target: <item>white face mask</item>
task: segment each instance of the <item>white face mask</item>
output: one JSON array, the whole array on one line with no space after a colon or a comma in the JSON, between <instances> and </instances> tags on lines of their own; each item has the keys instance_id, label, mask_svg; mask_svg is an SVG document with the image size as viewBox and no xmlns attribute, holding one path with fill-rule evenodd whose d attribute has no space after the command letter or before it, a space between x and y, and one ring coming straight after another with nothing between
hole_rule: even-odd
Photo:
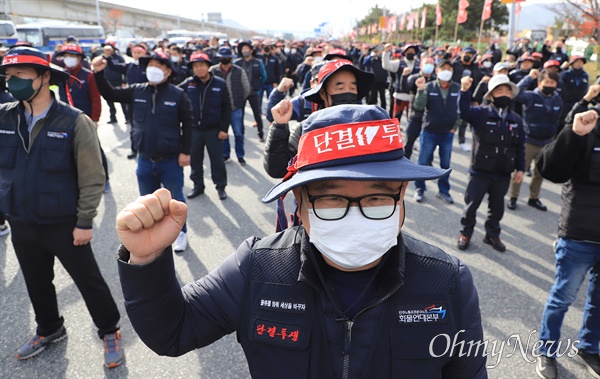
<instances>
[{"instance_id":1,"label":"white face mask","mask_svg":"<svg viewBox=\"0 0 600 379\"><path fill-rule=\"evenodd\" d=\"M399 232L399 205L397 205L394 214L389 218L382 220L373 220L365 218L357 207L351 207L344 218L334 221L322 220L317 217L312 209L307 209L310 223L310 240L323 255L338 266L348 269L356 269L371 264L382 256L392 247L396 245Z\"/></svg>"},{"instance_id":2,"label":"white face mask","mask_svg":"<svg viewBox=\"0 0 600 379\"><path fill-rule=\"evenodd\" d=\"M289 49L291 48L285 47L284 49L284 53L289 54L291 50Z\"/></svg>"},{"instance_id":3,"label":"white face mask","mask_svg":"<svg viewBox=\"0 0 600 379\"><path fill-rule=\"evenodd\" d=\"M451 80L453 72L449 70L441 70L437 75L438 79L442 81L446 81L447 82Z\"/></svg>"},{"instance_id":4,"label":"white face mask","mask_svg":"<svg viewBox=\"0 0 600 379\"><path fill-rule=\"evenodd\" d=\"M173 63L175 63L179 62L180 57L178 56L171 56L170 58Z\"/></svg>"},{"instance_id":5,"label":"white face mask","mask_svg":"<svg viewBox=\"0 0 600 379\"><path fill-rule=\"evenodd\" d=\"M135 65L139 65L139 60L134 60L133 63Z\"/></svg>"},{"instance_id":6,"label":"white face mask","mask_svg":"<svg viewBox=\"0 0 600 379\"><path fill-rule=\"evenodd\" d=\"M78 65L78 58L74 57L65 57L63 60L64 64L69 68L72 68Z\"/></svg>"},{"instance_id":7,"label":"white face mask","mask_svg":"<svg viewBox=\"0 0 600 379\"><path fill-rule=\"evenodd\" d=\"M293 53L294 55L297 51L297 49L293 48L291 50L292 55Z\"/></svg>"},{"instance_id":8,"label":"white face mask","mask_svg":"<svg viewBox=\"0 0 600 379\"><path fill-rule=\"evenodd\" d=\"M488 61L484 61L486 62L483 62L482 66L485 68L490 68L492 66L492 62Z\"/></svg>"},{"instance_id":9,"label":"white face mask","mask_svg":"<svg viewBox=\"0 0 600 379\"><path fill-rule=\"evenodd\" d=\"M314 57L314 59L313 63L318 63L323 61L323 57L321 56L319 57Z\"/></svg>"},{"instance_id":10,"label":"white face mask","mask_svg":"<svg viewBox=\"0 0 600 379\"><path fill-rule=\"evenodd\" d=\"M162 82L165 77L165 75L163 71L159 68L150 66L151 67L147 67L146 72L146 76L149 82L155 84Z\"/></svg>"}]
</instances>

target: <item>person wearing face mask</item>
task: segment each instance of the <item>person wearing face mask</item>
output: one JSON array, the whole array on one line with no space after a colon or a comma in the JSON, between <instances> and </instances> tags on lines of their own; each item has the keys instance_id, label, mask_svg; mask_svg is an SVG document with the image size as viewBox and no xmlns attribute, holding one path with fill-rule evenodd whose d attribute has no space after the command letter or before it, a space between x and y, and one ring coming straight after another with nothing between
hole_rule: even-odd
<instances>
[{"instance_id":1,"label":"person wearing face mask","mask_svg":"<svg viewBox=\"0 0 600 379\"><path fill-rule=\"evenodd\" d=\"M481 59L479 63L479 67L482 77L486 76L491 77L492 75L493 67L492 56L490 55L484 54Z\"/></svg>"},{"instance_id":2,"label":"person wearing face mask","mask_svg":"<svg viewBox=\"0 0 600 379\"><path fill-rule=\"evenodd\" d=\"M476 88L483 76L478 64L476 62L476 58L477 54L475 49L469 46L462 50L458 56L452 61L453 71L452 81L456 83L460 83L463 76L470 76L473 80L473 86ZM462 151L469 152L471 149L470 145L466 143L466 132L468 124L466 121L462 120L458 129L458 141L459 147Z\"/></svg>"},{"instance_id":3,"label":"person wearing face mask","mask_svg":"<svg viewBox=\"0 0 600 379\"><path fill-rule=\"evenodd\" d=\"M191 160L191 171L190 178L194 184L192 191L187 194L188 200L204 194L205 189L203 173L204 150L207 150L210 160L212 179L220 199L224 201L227 197L225 190L227 183L227 173L223 153L223 140L227 139L229 126L231 119L231 98L225 80L209 72L210 67L212 63L209 56L200 50L192 55L188 64L194 75L179 85L187 94L192 104L194 115L194 125L192 129Z\"/></svg>"},{"instance_id":4,"label":"person wearing face mask","mask_svg":"<svg viewBox=\"0 0 600 379\"><path fill-rule=\"evenodd\" d=\"M89 117L90 117L97 127L100 117L102 108L101 99L92 71L83 67L82 62L85 57L80 46L73 44L68 44L64 46L59 55L62 59L67 71L71 77L67 82L58 84L60 100L66 103L72 102L73 107L81 110ZM104 189L104 193L109 193L110 187L107 158L101 148L102 161L105 172L105 176L106 180Z\"/></svg>"},{"instance_id":5,"label":"person wearing face mask","mask_svg":"<svg viewBox=\"0 0 600 379\"><path fill-rule=\"evenodd\" d=\"M292 79L294 84L289 90L289 95L293 96L298 84L298 77L296 73L299 66L303 61L303 55L299 52L296 44L291 44L291 47L284 47L284 52L287 57L284 65L285 77Z\"/></svg>"},{"instance_id":6,"label":"person wearing face mask","mask_svg":"<svg viewBox=\"0 0 600 379\"><path fill-rule=\"evenodd\" d=\"M550 56L550 59L559 61L562 64L569 61L569 58L564 48L564 44L562 42L558 42L555 48L555 52Z\"/></svg>"},{"instance_id":7,"label":"person wearing face mask","mask_svg":"<svg viewBox=\"0 0 600 379\"><path fill-rule=\"evenodd\" d=\"M469 247L476 222L476 213L486 194L488 195L488 215L485 224L485 237L482 241L501 253L507 249L500 238L501 229L500 224L505 208L504 199L509 187L512 172L516 171L513 181L518 184L522 182L525 166L525 136L522 119L515 113L510 110L511 101L518 95L520 89L504 74L497 74L490 79L487 92L483 97L490 103L482 106L472 106L470 89L474 80L468 76L461 79L461 93L459 99L460 118L466 120L473 128L473 151L469 168L469 178L464 196L465 206L461 220L462 229L459 234L457 245L458 249L465 250Z\"/></svg>"},{"instance_id":8,"label":"person wearing face mask","mask_svg":"<svg viewBox=\"0 0 600 379\"><path fill-rule=\"evenodd\" d=\"M209 46L203 49L203 50L211 59L212 64L214 65L219 63L219 57L217 57L217 54L220 47L218 38L215 36L211 36L209 40Z\"/></svg>"},{"instance_id":9,"label":"person wearing face mask","mask_svg":"<svg viewBox=\"0 0 600 379\"><path fill-rule=\"evenodd\" d=\"M485 99L485 95L488 91L488 84L491 79L489 76L484 76L477 86L474 92L472 100L474 105L485 105L489 104L489 99ZM508 64L500 62L493 66L492 77L500 74L508 75Z\"/></svg>"},{"instance_id":10,"label":"person wearing face mask","mask_svg":"<svg viewBox=\"0 0 600 379\"><path fill-rule=\"evenodd\" d=\"M259 104L259 109L261 110L261 114L266 114L262 110L263 97L264 97L266 93L267 100L274 88L276 88L282 76L280 63L277 57L273 53L273 45L265 45L263 48L263 56L262 61L266 71L266 80L261 86L258 92Z\"/></svg>"},{"instance_id":11,"label":"person wearing face mask","mask_svg":"<svg viewBox=\"0 0 600 379\"><path fill-rule=\"evenodd\" d=\"M401 87L402 77L418 73L420 69L420 62L418 58L419 48L413 44L408 44L403 47L403 58L391 60L391 51L394 45L386 44L384 52L382 56L382 65L384 69L396 75L396 79L394 89L394 99L393 116L400 121L405 110L408 116L410 105L411 97L407 92L403 92Z\"/></svg>"},{"instance_id":12,"label":"person wearing face mask","mask_svg":"<svg viewBox=\"0 0 600 379\"><path fill-rule=\"evenodd\" d=\"M528 75L533 68L534 62L533 56L532 58L530 54L526 53L521 55L517 63L517 67L508 73L509 78L514 84L518 84L523 79L528 76ZM522 103L518 102L514 102L514 110L518 115L523 116L523 110ZM536 88L527 88L527 90L533 90Z\"/></svg>"},{"instance_id":13,"label":"person wearing face mask","mask_svg":"<svg viewBox=\"0 0 600 379\"><path fill-rule=\"evenodd\" d=\"M374 80L374 74L359 69L347 60L335 60L324 63L318 73L317 80L313 87L301 95L305 99L313 104L314 111L344 104L356 104L363 98L367 96L372 87ZM288 162L293 158L297 151L299 138L302 129L297 126L291 134L289 124L294 112L294 103L289 100L283 100L270 110L274 121L270 128L264 155L264 166L267 173L274 178L283 178L287 173Z\"/></svg>"},{"instance_id":14,"label":"person wearing face mask","mask_svg":"<svg viewBox=\"0 0 600 379\"><path fill-rule=\"evenodd\" d=\"M410 95L414 97L418 90L416 82L420 77L424 77L427 83L436 80L434 59L427 57L421 60L421 72L407 76L403 75L402 80L402 90L407 91ZM405 145L405 155L409 160L412 155L414 143L421 133L424 110L416 110L414 107L414 100L413 102L413 106L410 114L406 131L406 135L407 139Z\"/></svg>"},{"instance_id":15,"label":"person wearing face mask","mask_svg":"<svg viewBox=\"0 0 600 379\"><path fill-rule=\"evenodd\" d=\"M184 58L183 50L178 46L174 44L169 47L170 58L171 62L171 67L173 71L171 78L172 84L177 85L181 83L193 74L191 72L188 66L187 62Z\"/></svg>"},{"instance_id":16,"label":"person wearing face mask","mask_svg":"<svg viewBox=\"0 0 600 379\"><path fill-rule=\"evenodd\" d=\"M557 73L532 69L528 76L519 82L518 86L521 91L515 100L523 104L523 113L524 129L526 134L525 147L525 168L529 168L544 147L553 141L558 131L563 102L560 96L555 92L560 78ZM528 205L541 211L546 211L547 207L539 200L543 179L534 166L532 173ZM510 200L507 205L508 209L513 210L517 209L517 201L520 191L521 184L514 181L516 174L514 172L509 193ZM538 87L532 91L526 90L532 81L537 79Z\"/></svg>"},{"instance_id":17,"label":"person wearing face mask","mask_svg":"<svg viewBox=\"0 0 600 379\"><path fill-rule=\"evenodd\" d=\"M125 75L126 81L128 85L139 83L144 83L148 82L145 72L145 68L139 64L139 59L142 57L147 56L147 48L143 44L133 45L131 52L133 61L122 65L115 64L112 60L107 60L108 67ZM131 152L127 155L127 159L137 159L137 151L135 148L133 141L133 108L131 105L121 103L127 113L125 113L126 123L130 125L130 138Z\"/></svg>"},{"instance_id":18,"label":"person wearing face mask","mask_svg":"<svg viewBox=\"0 0 600 379\"><path fill-rule=\"evenodd\" d=\"M125 67L125 59L119 54L114 42L108 42L103 45L103 58L108 61L110 61L115 65ZM108 66L105 73L106 80L114 87L121 87L124 83L124 74L120 70L116 70ZM110 123L117 123L115 106L113 102L107 100L110 112ZM124 114L127 114L126 109L121 105Z\"/></svg>"},{"instance_id":19,"label":"person wearing face mask","mask_svg":"<svg viewBox=\"0 0 600 379\"><path fill-rule=\"evenodd\" d=\"M140 65L145 68L148 83L134 84L123 87L112 87L103 74L108 62L100 56L91 61L95 79L101 94L106 100L123 103L131 104L133 108L133 134L134 146L138 152L136 173L140 195L144 196L153 192L161 186L168 188L179 201L186 201L183 192L183 167L190 165L191 131L194 121L191 103L186 93L169 82L169 78L172 73L170 57L159 48L151 55L140 58ZM174 248L177 253L187 250L187 225L183 223Z\"/></svg>"},{"instance_id":20,"label":"person wearing face mask","mask_svg":"<svg viewBox=\"0 0 600 379\"><path fill-rule=\"evenodd\" d=\"M247 42L242 42L237 46L239 58L233 61L233 64L237 65L245 71L252 89L246 100L250 105L254 118L258 136L260 142L264 142L263 123L258 94L261 87L265 82L267 77L265 66L261 60L253 57L253 46Z\"/></svg>"},{"instance_id":21,"label":"person wearing face mask","mask_svg":"<svg viewBox=\"0 0 600 379\"><path fill-rule=\"evenodd\" d=\"M570 68L562 73L561 80L564 87L562 93L558 93L562 96L563 102L563 109L561 117L561 120L558 131L562 130L566 122L566 117L575 104L583 98L587 92L589 87L589 76L584 70L584 65L587 61L583 56L575 55L570 58L569 62Z\"/></svg>"},{"instance_id":22,"label":"person wearing face mask","mask_svg":"<svg viewBox=\"0 0 600 379\"><path fill-rule=\"evenodd\" d=\"M380 107L371 105L339 105L313 113L303 125L301 146L287 177L268 192L261 201L269 203L292 191L299 206L297 214L303 224L263 238L250 237L213 272L183 288L177 283L170 244L176 235L177 224L186 217L186 204L174 201L164 188L130 205L117 216L117 231L122 244L118 251L119 274L129 318L142 341L157 354L179 356L209 344L234 331L247 357L250 377L305 378L392 378L399 375L412 378L487 378L485 349L472 349L469 354L453 354L436 337L441 333L450 336L456 346L482 341L483 335L478 296L470 271L459 259L407 235L402 231L405 213L403 203L409 179L431 180L448 174L449 170L417 165L404 158L399 123ZM369 143L361 144L362 138L347 138L369 134Z\"/></svg>"},{"instance_id":23,"label":"person wearing face mask","mask_svg":"<svg viewBox=\"0 0 600 379\"><path fill-rule=\"evenodd\" d=\"M241 67L232 64L233 54L231 48L222 46L217 53L220 60L219 64L213 66L209 69L211 73L225 80L227 85L228 92L231 98L231 125L234 136L235 151L238 161L242 166L246 166L244 144L244 127L243 122L245 101L252 89L246 73ZM230 161L231 148L228 135L223 142L223 154L225 163Z\"/></svg>"},{"instance_id":24,"label":"person wearing face mask","mask_svg":"<svg viewBox=\"0 0 600 379\"><path fill-rule=\"evenodd\" d=\"M35 314L36 332L15 352L18 360L29 359L40 353L50 345L66 338L67 334L63 318L59 312L55 288L53 284L55 258L58 258L75 283L83 298L104 345L104 366L111 368L120 365L125 358L118 324L120 317L119 310L99 269L90 242L93 237L93 220L100 202L105 179L97 133L93 121L83 112L55 98L49 86L70 80L70 75L61 68L51 64L45 54L31 47L16 47L9 50L0 67L0 73L7 78L8 89L16 101L0 107L0 211L5 214L11 226L12 242Z\"/></svg>"},{"instance_id":25,"label":"person wearing face mask","mask_svg":"<svg viewBox=\"0 0 600 379\"><path fill-rule=\"evenodd\" d=\"M415 83L417 87L417 91L414 101L414 108L418 111L424 112L422 130L420 137L420 150L418 162L419 165L427 166L431 164L435 150L439 148L440 167L446 169L450 167L450 163L453 137L461 122L458 116L458 97L460 93L460 85L452 81L453 66L450 60L442 60L438 62L435 73L438 79L428 82L424 77L418 78ZM438 179L438 192L437 197L448 204L455 202L449 192L450 186L448 176ZM416 180L414 198L416 202L423 202L426 189L424 181Z\"/></svg>"}]
</instances>

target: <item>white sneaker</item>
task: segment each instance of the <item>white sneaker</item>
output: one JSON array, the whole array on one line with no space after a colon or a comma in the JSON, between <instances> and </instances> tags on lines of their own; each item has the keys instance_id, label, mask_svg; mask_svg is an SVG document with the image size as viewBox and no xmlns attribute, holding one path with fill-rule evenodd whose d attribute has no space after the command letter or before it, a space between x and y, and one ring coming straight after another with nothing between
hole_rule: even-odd
<instances>
[{"instance_id":1,"label":"white sneaker","mask_svg":"<svg viewBox=\"0 0 600 379\"><path fill-rule=\"evenodd\" d=\"M419 203L423 201L423 193L424 193L423 189L419 188L417 188L414 193L414 200Z\"/></svg>"},{"instance_id":2,"label":"white sneaker","mask_svg":"<svg viewBox=\"0 0 600 379\"><path fill-rule=\"evenodd\" d=\"M5 223L4 223L0 225L0 236L3 236L8 235L10 230L7 224Z\"/></svg>"},{"instance_id":3,"label":"white sneaker","mask_svg":"<svg viewBox=\"0 0 600 379\"><path fill-rule=\"evenodd\" d=\"M459 144L460 149L466 152L470 152L471 151L471 147L466 143L461 143L463 144Z\"/></svg>"},{"instance_id":4,"label":"white sneaker","mask_svg":"<svg viewBox=\"0 0 600 379\"><path fill-rule=\"evenodd\" d=\"M174 243L174 251L177 252L182 252L186 250L188 245L186 233L182 232L180 232L175 242Z\"/></svg>"}]
</instances>

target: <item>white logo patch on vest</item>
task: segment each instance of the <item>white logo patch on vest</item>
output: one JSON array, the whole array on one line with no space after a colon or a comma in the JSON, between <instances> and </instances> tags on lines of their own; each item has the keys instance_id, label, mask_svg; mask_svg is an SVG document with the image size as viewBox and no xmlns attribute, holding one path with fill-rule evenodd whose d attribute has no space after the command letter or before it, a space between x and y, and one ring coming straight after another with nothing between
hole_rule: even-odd
<instances>
[{"instance_id":1,"label":"white logo patch on vest","mask_svg":"<svg viewBox=\"0 0 600 379\"><path fill-rule=\"evenodd\" d=\"M415 305L400 305L398 308L398 317L399 324L405 326L426 325L447 323L448 319L446 316L447 308L446 303L440 302L436 302L431 304Z\"/></svg>"},{"instance_id":2,"label":"white logo patch on vest","mask_svg":"<svg viewBox=\"0 0 600 379\"><path fill-rule=\"evenodd\" d=\"M271 310L289 313L306 313L306 302L297 300L289 299L284 300L269 298L262 298L261 296L258 306L260 309Z\"/></svg>"},{"instance_id":3,"label":"white logo patch on vest","mask_svg":"<svg viewBox=\"0 0 600 379\"><path fill-rule=\"evenodd\" d=\"M68 138L68 133L64 132L58 132L48 131L47 133L47 137L59 139L63 139Z\"/></svg>"},{"instance_id":4,"label":"white logo patch on vest","mask_svg":"<svg viewBox=\"0 0 600 379\"><path fill-rule=\"evenodd\" d=\"M134 102L143 103L147 103L147 100L143 99L136 99L138 98L134 99Z\"/></svg>"},{"instance_id":5,"label":"white logo patch on vest","mask_svg":"<svg viewBox=\"0 0 600 379\"><path fill-rule=\"evenodd\" d=\"M600 151L600 147L594 147L594 151ZM14 134L14 133L15 132L11 133ZM2 132L1 130L0 133Z\"/></svg>"},{"instance_id":6,"label":"white logo patch on vest","mask_svg":"<svg viewBox=\"0 0 600 379\"><path fill-rule=\"evenodd\" d=\"M175 102L166 101L165 100L164 105L173 107L177 105L177 103Z\"/></svg>"},{"instance_id":7,"label":"white logo patch on vest","mask_svg":"<svg viewBox=\"0 0 600 379\"><path fill-rule=\"evenodd\" d=\"M221 88L212 88L212 91L215 92L221 92Z\"/></svg>"},{"instance_id":8,"label":"white logo patch on vest","mask_svg":"<svg viewBox=\"0 0 600 379\"><path fill-rule=\"evenodd\" d=\"M486 123L487 125L496 126L496 122L488 121Z\"/></svg>"},{"instance_id":9,"label":"white logo patch on vest","mask_svg":"<svg viewBox=\"0 0 600 379\"><path fill-rule=\"evenodd\" d=\"M13 135L15 134L15 131L13 130L4 130L0 129L0 134Z\"/></svg>"}]
</instances>

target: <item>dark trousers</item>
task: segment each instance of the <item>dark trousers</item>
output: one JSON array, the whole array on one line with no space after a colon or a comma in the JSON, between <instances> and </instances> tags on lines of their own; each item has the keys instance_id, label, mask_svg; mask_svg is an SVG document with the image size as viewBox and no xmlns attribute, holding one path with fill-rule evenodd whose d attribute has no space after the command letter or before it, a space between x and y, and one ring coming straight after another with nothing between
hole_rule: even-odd
<instances>
[{"instance_id":1,"label":"dark trousers","mask_svg":"<svg viewBox=\"0 0 600 379\"><path fill-rule=\"evenodd\" d=\"M110 120L111 122L116 120L116 112L115 103L111 101L106 100L109 107L110 115Z\"/></svg>"},{"instance_id":2,"label":"dark trousers","mask_svg":"<svg viewBox=\"0 0 600 379\"><path fill-rule=\"evenodd\" d=\"M190 160L191 170L190 178L194 183L194 188L205 188L203 174L204 149L206 148L210 159L211 173L212 180L217 189L223 189L227 184L227 175L223 153L223 141L218 139L219 129L213 129L205 130L194 128L192 133L191 154Z\"/></svg>"},{"instance_id":3,"label":"dark trousers","mask_svg":"<svg viewBox=\"0 0 600 379\"><path fill-rule=\"evenodd\" d=\"M259 100L257 92L251 91L250 95L247 97L246 101L250 103L250 104L257 127L258 137L262 139L264 135L263 132L263 125L260 107L259 106Z\"/></svg>"},{"instance_id":4,"label":"dark trousers","mask_svg":"<svg viewBox=\"0 0 600 379\"><path fill-rule=\"evenodd\" d=\"M404 146L405 154L406 159L410 159L413 151L413 147L416 140L420 135L422 128L422 123L414 121L415 120L411 119L408 124L406 131L407 138L406 142Z\"/></svg>"},{"instance_id":5,"label":"dark trousers","mask_svg":"<svg viewBox=\"0 0 600 379\"><path fill-rule=\"evenodd\" d=\"M379 94L380 103L380 106L385 109L386 107L386 96L385 98L386 92L385 94L386 88L386 84L385 82L383 83L374 83L373 87L369 95L368 104L373 105L377 105L377 98Z\"/></svg>"},{"instance_id":6,"label":"dark trousers","mask_svg":"<svg viewBox=\"0 0 600 379\"><path fill-rule=\"evenodd\" d=\"M36 317L37 329L36 333L41 336L46 336L53 333L64 324L64 320L59 314L55 288L53 284L54 274L54 258L58 258L77 286L84 300L95 325L98 329L99 337L116 332L120 314L107 285L102 276L96 261L90 244L79 246L73 246L73 230L75 226L75 221L55 224L39 225L11 221L11 232L14 249L21 268Z\"/></svg>"},{"instance_id":7,"label":"dark trousers","mask_svg":"<svg viewBox=\"0 0 600 379\"><path fill-rule=\"evenodd\" d=\"M458 143L461 144L462 144L466 142L466 136L465 136L468 124L467 122L463 120L460 125L459 127L458 134Z\"/></svg>"},{"instance_id":8,"label":"dark trousers","mask_svg":"<svg viewBox=\"0 0 600 379\"><path fill-rule=\"evenodd\" d=\"M102 148L100 148L101 154L102 163L105 173L105 180L108 181L109 181L108 167L107 160L107 159L104 152Z\"/></svg>"},{"instance_id":9,"label":"dark trousers","mask_svg":"<svg viewBox=\"0 0 600 379\"><path fill-rule=\"evenodd\" d=\"M5 214L1 212L0 213L0 224L4 224L6 220L5 218Z\"/></svg>"},{"instance_id":10,"label":"dark trousers","mask_svg":"<svg viewBox=\"0 0 600 379\"><path fill-rule=\"evenodd\" d=\"M469 181L464 195L465 205L461 222L462 228L461 233L468 236L472 235L476 222L476 213L485 195L488 194L488 216L485 225L486 236L494 237L498 237L501 231L500 222L503 216L505 207L504 198L508 190L510 182L510 177L493 179L476 175L470 175Z\"/></svg>"}]
</instances>

